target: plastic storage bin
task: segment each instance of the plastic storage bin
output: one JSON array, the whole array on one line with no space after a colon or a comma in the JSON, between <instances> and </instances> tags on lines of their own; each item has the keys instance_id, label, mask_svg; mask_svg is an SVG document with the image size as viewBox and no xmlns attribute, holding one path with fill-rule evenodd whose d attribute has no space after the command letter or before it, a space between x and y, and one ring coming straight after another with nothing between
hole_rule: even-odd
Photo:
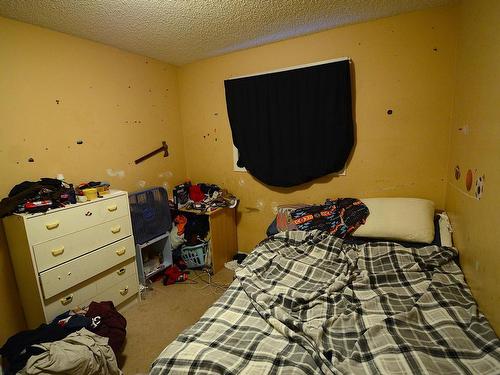
<instances>
[{"instance_id":1,"label":"plastic storage bin","mask_svg":"<svg viewBox=\"0 0 500 375\"><path fill-rule=\"evenodd\" d=\"M168 201L167 191L161 187L157 187L129 194L130 207L134 238L137 244L142 244L149 241L154 238L163 235L171 229L171 219Z\"/></svg>"},{"instance_id":2,"label":"plastic storage bin","mask_svg":"<svg viewBox=\"0 0 500 375\"><path fill-rule=\"evenodd\" d=\"M188 268L199 268L204 266L208 247L208 243L202 243L197 245L191 246L183 246L181 249L181 255L182 259L187 263Z\"/></svg>"}]
</instances>

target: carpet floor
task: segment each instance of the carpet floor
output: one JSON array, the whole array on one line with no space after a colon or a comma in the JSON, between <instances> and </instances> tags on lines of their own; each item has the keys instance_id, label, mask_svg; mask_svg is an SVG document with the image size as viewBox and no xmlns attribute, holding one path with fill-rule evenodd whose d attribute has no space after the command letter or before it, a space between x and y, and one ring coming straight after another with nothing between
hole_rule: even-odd
<instances>
[{"instance_id":1,"label":"carpet floor","mask_svg":"<svg viewBox=\"0 0 500 375\"><path fill-rule=\"evenodd\" d=\"M198 271L192 271L188 281L167 286L162 285L161 281L154 282L143 294L142 301L127 308L122 313L127 320L127 336L123 351L118 358L118 362L125 375L147 374L152 363L166 346L171 342L184 330L196 322L203 314L222 294L224 290L217 286L223 284L229 285L232 281L234 272L227 269L223 269L213 277L212 281L217 284L207 285L208 276Z\"/></svg>"}]
</instances>

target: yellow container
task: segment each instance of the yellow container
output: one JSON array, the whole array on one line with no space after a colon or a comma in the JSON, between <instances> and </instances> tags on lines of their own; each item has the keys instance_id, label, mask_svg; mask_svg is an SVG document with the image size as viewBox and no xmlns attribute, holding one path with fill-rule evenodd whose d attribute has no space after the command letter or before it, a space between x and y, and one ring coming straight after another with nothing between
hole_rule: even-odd
<instances>
[{"instance_id":1,"label":"yellow container","mask_svg":"<svg viewBox=\"0 0 500 375\"><path fill-rule=\"evenodd\" d=\"M100 195L109 194L109 186L105 185L107 186L99 186L95 189L97 189L97 193Z\"/></svg>"},{"instance_id":2,"label":"yellow container","mask_svg":"<svg viewBox=\"0 0 500 375\"><path fill-rule=\"evenodd\" d=\"M87 200L91 201L92 200L97 199L97 189L95 188L86 188L88 189L83 189L82 191L87 199Z\"/></svg>"}]
</instances>

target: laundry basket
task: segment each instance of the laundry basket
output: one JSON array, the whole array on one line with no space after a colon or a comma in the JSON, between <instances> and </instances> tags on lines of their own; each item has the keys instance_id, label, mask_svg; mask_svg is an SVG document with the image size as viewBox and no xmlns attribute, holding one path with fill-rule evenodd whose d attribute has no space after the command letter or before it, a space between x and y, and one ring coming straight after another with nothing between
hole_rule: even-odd
<instances>
[{"instance_id":1,"label":"laundry basket","mask_svg":"<svg viewBox=\"0 0 500 375\"><path fill-rule=\"evenodd\" d=\"M204 266L208 247L208 243L205 242L200 244L192 246L183 246L181 249L181 255L182 259L186 262L188 268L200 268Z\"/></svg>"},{"instance_id":2,"label":"laundry basket","mask_svg":"<svg viewBox=\"0 0 500 375\"><path fill-rule=\"evenodd\" d=\"M142 244L166 233L171 229L171 219L168 201L167 191L161 187L153 188L129 194L131 218L135 243Z\"/></svg>"}]
</instances>

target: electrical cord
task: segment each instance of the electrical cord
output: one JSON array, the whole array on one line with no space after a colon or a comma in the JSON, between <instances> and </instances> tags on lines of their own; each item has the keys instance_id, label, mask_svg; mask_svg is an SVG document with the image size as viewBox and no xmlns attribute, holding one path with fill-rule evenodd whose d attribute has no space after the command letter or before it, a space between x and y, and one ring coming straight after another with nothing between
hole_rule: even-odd
<instances>
[{"instance_id":1,"label":"electrical cord","mask_svg":"<svg viewBox=\"0 0 500 375\"><path fill-rule=\"evenodd\" d=\"M230 285L231 284L226 284L213 281L213 277L207 269L200 270L202 272L195 270L190 271L195 275L189 280L194 281L194 283L190 283L192 288L199 290L209 289L214 294L219 294L225 292ZM205 284L201 287L196 287L192 284L197 284L201 283ZM203 278L203 276L207 276L208 280Z\"/></svg>"}]
</instances>

